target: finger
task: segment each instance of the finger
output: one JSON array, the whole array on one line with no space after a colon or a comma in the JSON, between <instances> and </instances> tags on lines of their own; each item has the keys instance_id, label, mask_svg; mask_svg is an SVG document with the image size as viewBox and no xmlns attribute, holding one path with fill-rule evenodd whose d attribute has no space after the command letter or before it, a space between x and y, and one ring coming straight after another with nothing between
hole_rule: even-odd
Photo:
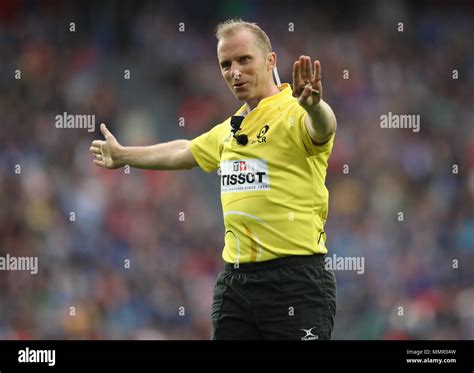
<instances>
[{"instance_id":1,"label":"finger","mask_svg":"<svg viewBox=\"0 0 474 373\"><path fill-rule=\"evenodd\" d=\"M90 152L93 154L101 154L101 152L100 148L96 147L90 147Z\"/></svg>"},{"instance_id":2,"label":"finger","mask_svg":"<svg viewBox=\"0 0 474 373\"><path fill-rule=\"evenodd\" d=\"M98 161L102 161L101 162L103 161L103 156L100 154L94 154L94 159Z\"/></svg>"},{"instance_id":3,"label":"finger","mask_svg":"<svg viewBox=\"0 0 474 373\"><path fill-rule=\"evenodd\" d=\"M300 68L300 75L303 82L307 79L305 73L306 72L305 67L305 56L300 56L299 60Z\"/></svg>"},{"instance_id":4,"label":"finger","mask_svg":"<svg viewBox=\"0 0 474 373\"><path fill-rule=\"evenodd\" d=\"M300 105L307 106L311 106L312 102L311 97L310 99L312 92L312 88L311 84L306 84L308 85L305 85L300 96L299 97L298 102L299 100Z\"/></svg>"},{"instance_id":5,"label":"finger","mask_svg":"<svg viewBox=\"0 0 474 373\"><path fill-rule=\"evenodd\" d=\"M312 75L308 75L308 66L307 68L308 61L308 57L306 56L301 56L300 59L300 73L302 77L299 86L299 91L302 95L304 91L306 86L310 81ZM310 96L309 95L308 92L304 93L305 97L306 97Z\"/></svg>"},{"instance_id":6,"label":"finger","mask_svg":"<svg viewBox=\"0 0 474 373\"><path fill-rule=\"evenodd\" d=\"M306 84L308 85L303 86L299 99L300 104L309 104L307 103L309 96L310 98L311 94L312 89L310 84Z\"/></svg>"},{"instance_id":7,"label":"finger","mask_svg":"<svg viewBox=\"0 0 474 373\"><path fill-rule=\"evenodd\" d=\"M103 122L100 127L100 129L102 133L106 140L111 136L112 136L112 135Z\"/></svg>"},{"instance_id":8,"label":"finger","mask_svg":"<svg viewBox=\"0 0 474 373\"><path fill-rule=\"evenodd\" d=\"M94 140L92 143L92 147L96 147L100 149L101 147L105 142L102 140Z\"/></svg>"},{"instance_id":9,"label":"finger","mask_svg":"<svg viewBox=\"0 0 474 373\"><path fill-rule=\"evenodd\" d=\"M314 76L313 78L315 82L320 81L321 79L321 67L320 62L319 60L315 60L314 63Z\"/></svg>"},{"instance_id":10,"label":"finger","mask_svg":"<svg viewBox=\"0 0 474 373\"><path fill-rule=\"evenodd\" d=\"M314 92L313 91L311 84L306 84L304 87L302 94L302 96L307 97L312 96L310 95Z\"/></svg>"},{"instance_id":11,"label":"finger","mask_svg":"<svg viewBox=\"0 0 474 373\"><path fill-rule=\"evenodd\" d=\"M308 55L305 59L305 74L307 78L306 78L308 82L312 80L313 75L312 72L311 59Z\"/></svg>"},{"instance_id":12,"label":"finger","mask_svg":"<svg viewBox=\"0 0 474 373\"><path fill-rule=\"evenodd\" d=\"M297 84L301 82L301 65L299 61L295 61L293 67L293 81L296 85Z\"/></svg>"},{"instance_id":13,"label":"finger","mask_svg":"<svg viewBox=\"0 0 474 373\"><path fill-rule=\"evenodd\" d=\"M98 166L105 167L105 165L103 161L102 160L100 161L95 159L93 160L94 164L96 164Z\"/></svg>"},{"instance_id":14,"label":"finger","mask_svg":"<svg viewBox=\"0 0 474 373\"><path fill-rule=\"evenodd\" d=\"M299 94L300 90L301 80L301 72L300 65L299 61L295 61L293 67L293 89L294 93Z\"/></svg>"}]
</instances>

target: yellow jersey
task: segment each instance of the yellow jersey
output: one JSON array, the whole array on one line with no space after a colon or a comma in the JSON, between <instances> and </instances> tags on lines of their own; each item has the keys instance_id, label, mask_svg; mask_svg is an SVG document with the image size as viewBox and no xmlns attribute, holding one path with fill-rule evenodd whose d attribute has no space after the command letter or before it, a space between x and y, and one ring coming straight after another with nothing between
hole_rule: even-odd
<instances>
[{"instance_id":1,"label":"yellow jersey","mask_svg":"<svg viewBox=\"0 0 474 373\"><path fill-rule=\"evenodd\" d=\"M281 84L279 93L260 101L257 107L245 116L237 133L248 135L248 144L240 145L231 132L231 117L190 142L190 150L199 166L206 172L218 170L221 180L221 199L225 228L225 244L222 255L225 262L238 263L265 261L285 256L296 255L327 254L324 226L328 215L328 191L325 185L327 163L333 146L335 134L323 145L314 145L305 126L306 112L293 96L290 84ZM238 110L236 115L245 111L245 105Z\"/></svg>"}]
</instances>

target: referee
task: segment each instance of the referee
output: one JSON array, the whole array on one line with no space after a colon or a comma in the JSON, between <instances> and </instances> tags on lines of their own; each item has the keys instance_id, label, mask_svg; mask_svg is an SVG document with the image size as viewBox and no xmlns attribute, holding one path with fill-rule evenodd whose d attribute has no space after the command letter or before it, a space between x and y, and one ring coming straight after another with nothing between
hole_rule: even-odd
<instances>
[{"instance_id":1,"label":"referee","mask_svg":"<svg viewBox=\"0 0 474 373\"><path fill-rule=\"evenodd\" d=\"M325 268L324 259L326 252L324 225L328 214L328 192L325 186L327 163L333 146L336 129L336 119L329 105L322 100L321 69L319 60L312 63L309 56L300 56L293 66L293 88L288 84L280 84L276 68L277 57L265 32L254 23L231 19L219 24L216 29L217 53L222 75L234 96L244 104L234 115L193 140L180 140L144 147L122 147L103 123L100 129L106 141L94 140L90 149L96 165L113 169L127 165L145 169L168 170L190 169L197 166L208 172L220 169L221 181L221 198L225 228L225 244L222 255L226 264L215 285L212 309L212 339L220 340L241 339L262 339L315 340L330 339L336 310L336 284L333 272Z\"/></svg>"}]
</instances>

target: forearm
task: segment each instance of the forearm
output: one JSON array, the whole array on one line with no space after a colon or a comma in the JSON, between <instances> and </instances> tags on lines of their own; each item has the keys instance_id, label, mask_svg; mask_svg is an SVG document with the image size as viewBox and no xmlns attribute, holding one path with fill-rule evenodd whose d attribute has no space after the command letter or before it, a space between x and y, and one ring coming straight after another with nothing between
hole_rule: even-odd
<instances>
[{"instance_id":1,"label":"forearm","mask_svg":"<svg viewBox=\"0 0 474 373\"><path fill-rule=\"evenodd\" d=\"M311 108L307 110L308 115L307 118L307 123L308 131L311 137L315 143L323 143L327 141L332 134L336 131L337 125L336 119L332 109L327 103L321 100L315 108Z\"/></svg>"},{"instance_id":2,"label":"forearm","mask_svg":"<svg viewBox=\"0 0 474 373\"><path fill-rule=\"evenodd\" d=\"M176 170L189 169L197 165L188 148L189 140L176 140L170 142L149 146L125 147L121 147L117 155L118 162L123 165L129 165L137 168L159 170Z\"/></svg>"}]
</instances>

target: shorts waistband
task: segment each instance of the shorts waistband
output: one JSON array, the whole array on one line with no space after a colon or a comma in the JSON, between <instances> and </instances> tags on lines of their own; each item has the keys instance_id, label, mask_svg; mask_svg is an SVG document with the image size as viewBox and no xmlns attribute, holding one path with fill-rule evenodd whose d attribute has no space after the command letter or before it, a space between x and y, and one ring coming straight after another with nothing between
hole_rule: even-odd
<instances>
[{"instance_id":1,"label":"shorts waistband","mask_svg":"<svg viewBox=\"0 0 474 373\"><path fill-rule=\"evenodd\" d=\"M305 255L289 256L266 261L262 262L240 263L227 263L226 262L224 272L238 272L243 273L256 272L290 266L295 265L316 263L320 263L324 264L325 254L315 254L311 255Z\"/></svg>"}]
</instances>

